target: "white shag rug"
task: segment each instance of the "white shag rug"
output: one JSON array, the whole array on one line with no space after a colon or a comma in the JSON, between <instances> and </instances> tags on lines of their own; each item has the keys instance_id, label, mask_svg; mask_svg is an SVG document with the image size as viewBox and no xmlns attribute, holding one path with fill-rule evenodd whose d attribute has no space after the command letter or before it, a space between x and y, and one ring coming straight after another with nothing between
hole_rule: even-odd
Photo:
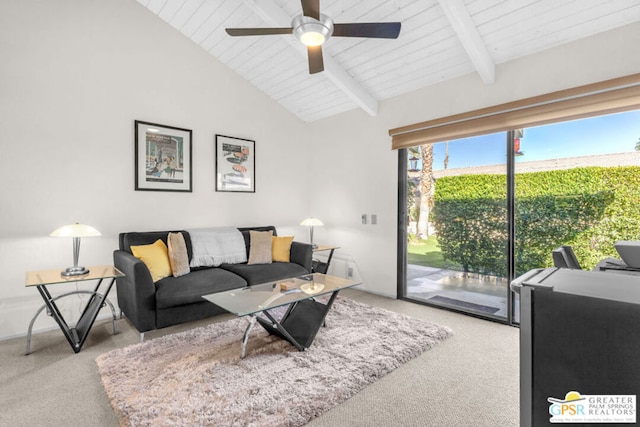
<instances>
[{"instance_id":1,"label":"white shag rug","mask_svg":"<svg viewBox=\"0 0 640 427\"><path fill-rule=\"evenodd\" d=\"M291 344L267 333L259 324L255 324L248 342L246 359L240 359L241 340L248 319L240 318L162 337L100 355L96 360L105 390L122 426L300 426L346 400L376 380L450 336L452 332L449 328L357 302L347 298L338 297L326 318L326 327L321 328L310 348L303 352L297 351Z\"/></svg>"}]
</instances>

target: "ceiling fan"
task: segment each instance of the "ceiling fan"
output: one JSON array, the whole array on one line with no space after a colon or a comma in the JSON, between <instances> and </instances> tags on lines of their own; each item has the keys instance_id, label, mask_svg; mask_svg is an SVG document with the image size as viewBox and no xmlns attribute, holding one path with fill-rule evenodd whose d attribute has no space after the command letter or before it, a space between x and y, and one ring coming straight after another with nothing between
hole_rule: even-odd
<instances>
[{"instance_id":1,"label":"ceiling fan","mask_svg":"<svg viewBox=\"0 0 640 427\"><path fill-rule=\"evenodd\" d=\"M297 36L303 44L307 46L309 69L310 75L324 70L322 44L332 36L341 37L360 37L397 39L401 26L401 22L369 23L348 23L342 24L334 23L330 17L320 13L319 0L301 0L303 13L294 17L292 21L291 27L279 28L227 28L226 32L231 36L247 36L293 34Z\"/></svg>"}]
</instances>

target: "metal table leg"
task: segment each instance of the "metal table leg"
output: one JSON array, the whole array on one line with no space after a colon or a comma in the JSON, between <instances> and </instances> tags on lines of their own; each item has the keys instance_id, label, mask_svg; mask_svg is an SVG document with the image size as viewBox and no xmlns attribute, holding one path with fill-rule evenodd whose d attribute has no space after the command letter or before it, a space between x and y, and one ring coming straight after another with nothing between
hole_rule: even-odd
<instances>
[{"instance_id":1,"label":"metal table leg","mask_svg":"<svg viewBox=\"0 0 640 427\"><path fill-rule=\"evenodd\" d=\"M51 316L52 314L47 304L43 304L37 311L34 316L31 320L28 328L26 348L25 355L30 355L30 349L32 333L32 329L37 318L42 311L47 307L47 315ZM85 294L89 294L93 296L103 296L96 291L89 291L79 290L77 291L73 291L59 295L54 298L51 298L50 301L53 302L61 298L66 297L72 295ZM115 309L113 305L109 300L105 298L102 307L105 303L110 307L112 314L113 335L117 334L117 329Z\"/></svg>"},{"instance_id":2,"label":"metal table leg","mask_svg":"<svg viewBox=\"0 0 640 427\"><path fill-rule=\"evenodd\" d=\"M252 314L242 339L241 358L242 359L244 359L246 354L246 345L248 341L249 335L251 330L255 324L257 319L257 315L253 315Z\"/></svg>"}]
</instances>

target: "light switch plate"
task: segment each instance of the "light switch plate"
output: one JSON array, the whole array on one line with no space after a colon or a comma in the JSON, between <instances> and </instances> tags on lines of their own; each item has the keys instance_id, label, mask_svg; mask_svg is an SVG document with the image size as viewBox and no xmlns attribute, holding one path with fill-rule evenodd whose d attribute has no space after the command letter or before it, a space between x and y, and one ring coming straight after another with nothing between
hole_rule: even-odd
<instances>
[{"instance_id":1,"label":"light switch plate","mask_svg":"<svg viewBox=\"0 0 640 427\"><path fill-rule=\"evenodd\" d=\"M372 225L376 225L377 223L377 214L371 214L371 223Z\"/></svg>"}]
</instances>

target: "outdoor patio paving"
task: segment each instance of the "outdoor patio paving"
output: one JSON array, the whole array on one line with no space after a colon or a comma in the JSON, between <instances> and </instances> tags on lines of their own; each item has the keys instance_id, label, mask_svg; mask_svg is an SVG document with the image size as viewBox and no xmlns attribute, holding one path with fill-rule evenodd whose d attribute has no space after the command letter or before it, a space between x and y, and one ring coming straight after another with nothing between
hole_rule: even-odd
<instances>
[{"instance_id":1,"label":"outdoor patio paving","mask_svg":"<svg viewBox=\"0 0 640 427\"><path fill-rule=\"evenodd\" d=\"M407 297L430 302L447 307L458 309L494 318L506 319L507 315L508 293L507 280L500 278L469 274L465 277L463 272L409 264L407 268Z\"/></svg>"}]
</instances>

